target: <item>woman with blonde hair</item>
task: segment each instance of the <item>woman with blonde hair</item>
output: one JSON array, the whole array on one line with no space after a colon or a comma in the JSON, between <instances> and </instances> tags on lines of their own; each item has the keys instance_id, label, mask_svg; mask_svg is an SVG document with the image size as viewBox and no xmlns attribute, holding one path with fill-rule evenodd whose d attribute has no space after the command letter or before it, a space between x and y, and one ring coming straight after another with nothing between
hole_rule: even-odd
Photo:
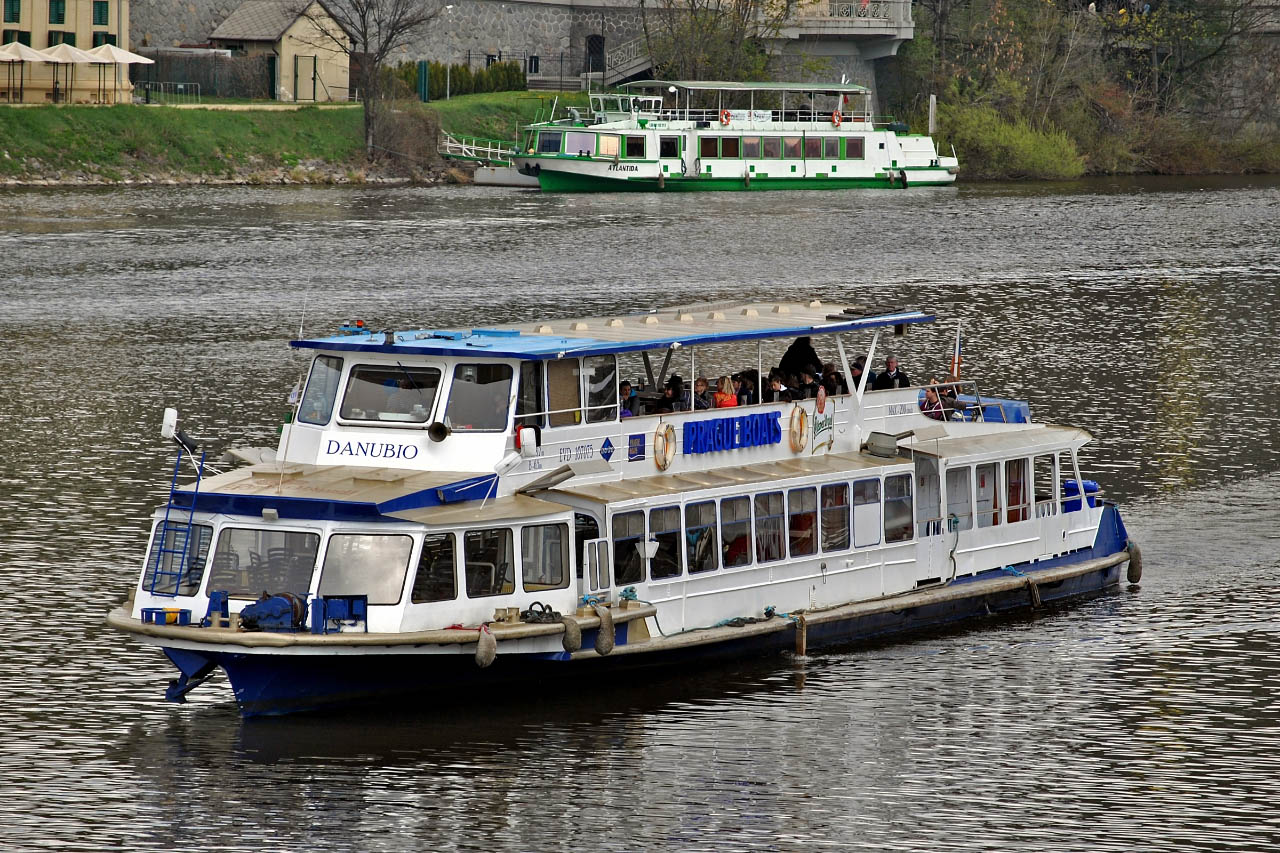
<instances>
[{"instance_id":1,"label":"woman with blonde hair","mask_svg":"<svg viewBox=\"0 0 1280 853\"><path fill-rule=\"evenodd\" d=\"M713 404L715 408L734 407L738 406L738 400L730 377L726 376L721 376L717 382L717 390L713 396Z\"/></svg>"}]
</instances>

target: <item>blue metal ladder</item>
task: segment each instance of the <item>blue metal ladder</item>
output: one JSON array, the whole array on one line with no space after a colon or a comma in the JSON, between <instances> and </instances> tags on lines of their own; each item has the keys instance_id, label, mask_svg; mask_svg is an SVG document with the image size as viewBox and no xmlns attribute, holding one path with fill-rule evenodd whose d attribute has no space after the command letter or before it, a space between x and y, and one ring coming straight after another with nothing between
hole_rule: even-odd
<instances>
[{"instance_id":1,"label":"blue metal ladder","mask_svg":"<svg viewBox=\"0 0 1280 853\"><path fill-rule=\"evenodd\" d=\"M185 510L186 519L179 518L184 508L174 503L184 450L180 448L173 472L169 497L165 510L165 516L157 527L156 534L155 562L152 568L147 591L153 595L175 597L179 594L183 577L186 573L194 512L204 469L205 455L202 451L190 504ZM173 536L172 547L168 543L171 532ZM165 565L166 555L170 558L167 569Z\"/></svg>"}]
</instances>

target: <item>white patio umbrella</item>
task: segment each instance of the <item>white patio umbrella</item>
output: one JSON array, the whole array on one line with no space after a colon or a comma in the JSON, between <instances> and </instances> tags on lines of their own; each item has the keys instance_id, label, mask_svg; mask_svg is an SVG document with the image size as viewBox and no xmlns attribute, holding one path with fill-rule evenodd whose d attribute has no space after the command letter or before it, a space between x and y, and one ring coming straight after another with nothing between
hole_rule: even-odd
<instances>
[{"instance_id":1,"label":"white patio umbrella","mask_svg":"<svg viewBox=\"0 0 1280 853\"><path fill-rule=\"evenodd\" d=\"M32 62L43 62L47 59L39 52L18 42L11 43L0 46L0 61L8 64L8 89L12 93L14 66L19 63ZM20 102L24 90L23 69L18 66L19 98ZM12 101L12 94L9 99Z\"/></svg>"},{"instance_id":2,"label":"white patio umbrella","mask_svg":"<svg viewBox=\"0 0 1280 853\"><path fill-rule=\"evenodd\" d=\"M68 66L68 73L70 85L64 88L73 91L74 83L74 66L78 64L91 64L96 60L86 52L66 43L61 43L38 52L44 61L51 64ZM54 78L55 103L58 100L56 96L57 86L57 68L55 67Z\"/></svg>"},{"instance_id":3,"label":"white patio umbrella","mask_svg":"<svg viewBox=\"0 0 1280 853\"><path fill-rule=\"evenodd\" d=\"M114 64L116 73L115 87L113 89L113 103L114 101L114 92L118 91L120 82L120 69L121 65L138 64L154 64L154 60L149 58L123 49L111 44L104 44L85 52L90 56L94 57L94 61L99 67L99 87L100 99L105 87L103 83L103 71L106 64Z\"/></svg>"}]
</instances>

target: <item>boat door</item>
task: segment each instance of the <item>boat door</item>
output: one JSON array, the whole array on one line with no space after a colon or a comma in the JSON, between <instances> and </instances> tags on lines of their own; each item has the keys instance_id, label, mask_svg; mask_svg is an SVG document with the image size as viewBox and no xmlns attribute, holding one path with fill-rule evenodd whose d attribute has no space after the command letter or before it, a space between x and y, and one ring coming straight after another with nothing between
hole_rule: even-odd
<instances>
[{"instance_id":1,"label":"boat door","mask_svg":"<svg viewBox=\"0 0 1280 853\"><path fill-rule=\"evenodd\" d=\"M946 537L942 536L944 525L941 516L941 495L938 459L917 454L915 461L916 502L915 507L916 534L918 539L916 581L943 579L950 576L949 565L944 573L941 567L947 557Z\"/></svg>"},{"instance_id":2,"label":"boat door","mask_svg":"<svg viewBox=\"0 0 1280 853\"><path fill-rule=\"evenodd\" d=\"M682 175L685 171L682 157L684 136L674 132L668 133L660 132L658 136L658 154L659 174L665 177L669 177Z\"/></svg>"}]
</instances>

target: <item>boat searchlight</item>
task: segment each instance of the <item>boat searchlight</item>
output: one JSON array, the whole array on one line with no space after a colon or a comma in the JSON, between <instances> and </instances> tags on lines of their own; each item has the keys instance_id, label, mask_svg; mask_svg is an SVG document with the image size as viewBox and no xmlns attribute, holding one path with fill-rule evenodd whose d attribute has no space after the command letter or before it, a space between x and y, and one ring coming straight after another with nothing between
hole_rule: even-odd
<instances>
[{"instance_id":1,"label":"boat searchlight","mask_svg":"<svg viewBox=\"0 0 1280 853\"><path fill-rule=\"evenodd\" d=\"M161 434L162 438L174 440L188 455L193 455L198 444L183 431L177 428L178 413L175 408L168 407L164 409L162 421Z\"/></svg>"},{"instance_id":2,"label":"boat searchlight","mask_svg":"<svg viewBox=\"0 0 1280 853\"><path fill-rule=\"evenodd\" d=\"M898 441L915 434L915 430L908 430L903 432L895 434L873 431L869 434L863 448L872 455L885 458L892 458L898 455Z\"/></svg>"}]
</instances>

